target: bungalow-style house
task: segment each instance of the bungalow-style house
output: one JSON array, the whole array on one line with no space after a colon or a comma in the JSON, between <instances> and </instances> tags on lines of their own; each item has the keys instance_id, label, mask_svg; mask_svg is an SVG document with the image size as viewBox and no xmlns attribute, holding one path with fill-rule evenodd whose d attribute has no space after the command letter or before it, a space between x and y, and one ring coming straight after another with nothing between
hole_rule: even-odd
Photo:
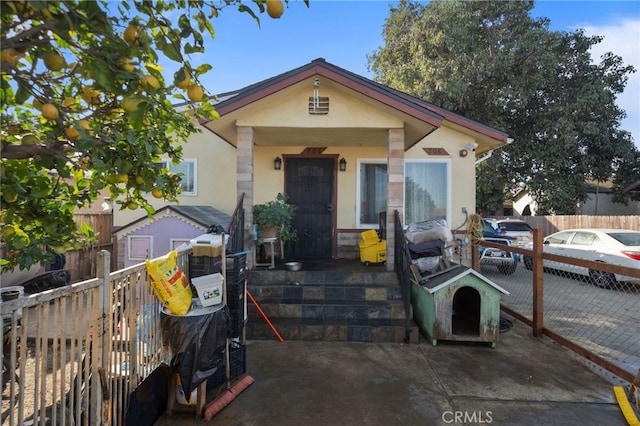
<instances>
[{"instance_id":1,"label":"bungalow-style house","mask_svg":"<svg viewBox=\"0 0 640 426\"><path fill-rule=\"evenodd\" d=\"M245 213L244 229L249 230L252 224L252 205L275 199L277 193L284 192L297 207L295 222L298 238L284 247L287 258L357 258L361 233L368 229L379 229L381 212L386 213L387 239L387 270L393 269L394 247L394 212L399 211L403 225L433 219L446 219L452 230L463 229L467 216L462 210L473 213L476 203L475 158L511 142L507 134L451 112L343 69L320 58L300 67L236 91L219 96L215 106L220 116L217 120L199 122L202 132L192 136L184 148L183 163L176 168L184 174L183 182L185 189L179 200L181 206L210 206L226 214L232 214L241 196ZM133 247L125 242L132 226L145 212L117 210L114 214L114 226L121 227L116 236L118 250L130 251L119 259L129 258ZM176 226L173 239L193 237ZM171 216L156 215L156 220L171 220ZM251 241L246 241L245 249L251 249ZM173 248L166 242L165 252Z\"/></svg>"}]
</instances>

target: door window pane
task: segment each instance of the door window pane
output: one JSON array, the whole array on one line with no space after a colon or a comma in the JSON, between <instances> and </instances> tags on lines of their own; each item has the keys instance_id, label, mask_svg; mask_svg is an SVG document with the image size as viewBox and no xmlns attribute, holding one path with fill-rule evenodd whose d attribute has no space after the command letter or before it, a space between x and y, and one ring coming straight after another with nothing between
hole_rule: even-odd
<instances>
[{"instance_id":1,"label":"door window pane","mask_svg":"<svg viewBox=\"0 0 640 426\"><path fill-rule=\"evenodd\" d=\"M448 219L449 193L448 162L407 162L405 168L405 223L407 224L425 221L435 219Z\"/></svg>"},{"instance_id":2,"label":"door window pane","mask_svg":"<svg viewBox=\"0 0 640 426\"><path fill-rule=\"evenodd\" d=\"M360 162L359 178L360 182L359 188L360 206L359 225L364 226L378 226L379 212L386 211L387 201L387 163L370 163Z\"/></svg>"}]
</instances>

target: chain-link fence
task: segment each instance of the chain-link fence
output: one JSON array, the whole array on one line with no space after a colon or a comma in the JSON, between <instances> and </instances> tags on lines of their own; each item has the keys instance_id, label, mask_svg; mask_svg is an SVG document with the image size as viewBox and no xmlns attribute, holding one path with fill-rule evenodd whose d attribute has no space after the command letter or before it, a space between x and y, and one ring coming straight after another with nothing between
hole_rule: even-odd
<instances>
[{"instance_id":1,"label":"chain-link fence","mask_svg":"<svg viewBox=\"0 0 640 426\"><path fill-rule=\"evenodd\" d=\"M531 324L533 329L552 338L625 381L631 382L640 368L640 269L631 268L551 254L546 250L529 250L511 247L511 256L500 256L496 253L491 256L479 255L477 265L481 273L508 291L509 295L502 297L503 310ZM499 244L483 242L477 250L479 254L486 250L500 251ZM513 261L507 259L515 257Z\"/></svg>"}]
</instances>

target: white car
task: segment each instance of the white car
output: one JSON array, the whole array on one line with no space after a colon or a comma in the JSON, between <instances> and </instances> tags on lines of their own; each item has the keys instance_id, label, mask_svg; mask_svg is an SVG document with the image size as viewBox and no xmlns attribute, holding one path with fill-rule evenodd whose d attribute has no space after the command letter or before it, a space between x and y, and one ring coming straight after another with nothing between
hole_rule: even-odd
<instances>
[{"instance_id":1,"label":"white car","mask_svg":"<svg viewBox=\"0 0 640 426\"><path fill-rule=\"evenodd\" d=\"M551 254L573 257L586 260L640 269L640 231L613 229L572 229L554 233L544 238L543 252ZM565 271L577 274L589 276L594 284L604 288L611 288L618 282L634 281L640 282L638 278L580 267L575 265L547 260L544 260L544 268ZM531 270L533 262L531 256L524 256L523 260L526 268ZM533 250L533 244L529 243L524 248Z\"/></svg>"}]
</instances>

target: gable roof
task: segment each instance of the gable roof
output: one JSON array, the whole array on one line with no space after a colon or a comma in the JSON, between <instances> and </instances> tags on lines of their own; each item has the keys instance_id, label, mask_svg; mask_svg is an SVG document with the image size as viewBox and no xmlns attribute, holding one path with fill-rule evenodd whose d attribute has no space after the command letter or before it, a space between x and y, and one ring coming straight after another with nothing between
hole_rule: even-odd
<instances>
[{"instance_id":1,"label":"gable roof","mask_svg":"<svg viewBox=\"0 0 640 426\"><path fill-rule=\"evenodd\" d=\"M305 65L233 92L221 94L215 106L222 119L216 120L200 121L202 125L236 146L230 132L223 129L226 116L228 125L238 115L242 108L264 99L284 89L308 79L320 76L338 84L345 90L350 90L355 95L375 102L379 105L389 108L405 121L406 145L407 149L438 128L446 125L464 133L472 135L481 142L477 154L510 142L506 133L469 119L402 92L383 85L325 61L323 58L318 58Z\"/></svg>"},{"instance_id":2,"label":"gable roof","mask_svg":"<svg viewBox=\"0 0 640 426\"><path fill-rule=\"evenodd\" d=\"M124 233L126 234L149 224L164 217L177 215L188 221L205 229L205 230L214 225L222 225L226 231L230 224L231 220L230 216L210 206L194 206L172 205L167 205L157 210L154 215L154 219L150 219L146 216L142 217L123 226L114 231L114 233Z\"/></svg>"},{"instance_id":3,"label":"gable roof","mask_svg":"<svg viewBox=\"0 0 640 426\"><path fill-rule=\"evenodd\" d=\"M418 285L431 294L435 293L440 290L450 285L458 282L463 277L467 275L472 275L478 278L482 281L502 294L509 295L509 292L497 284L473 269L461 266L459 266L438 275L433 278L427 277L427 281L415 285Z\"/></svg>"}]
</instances>

